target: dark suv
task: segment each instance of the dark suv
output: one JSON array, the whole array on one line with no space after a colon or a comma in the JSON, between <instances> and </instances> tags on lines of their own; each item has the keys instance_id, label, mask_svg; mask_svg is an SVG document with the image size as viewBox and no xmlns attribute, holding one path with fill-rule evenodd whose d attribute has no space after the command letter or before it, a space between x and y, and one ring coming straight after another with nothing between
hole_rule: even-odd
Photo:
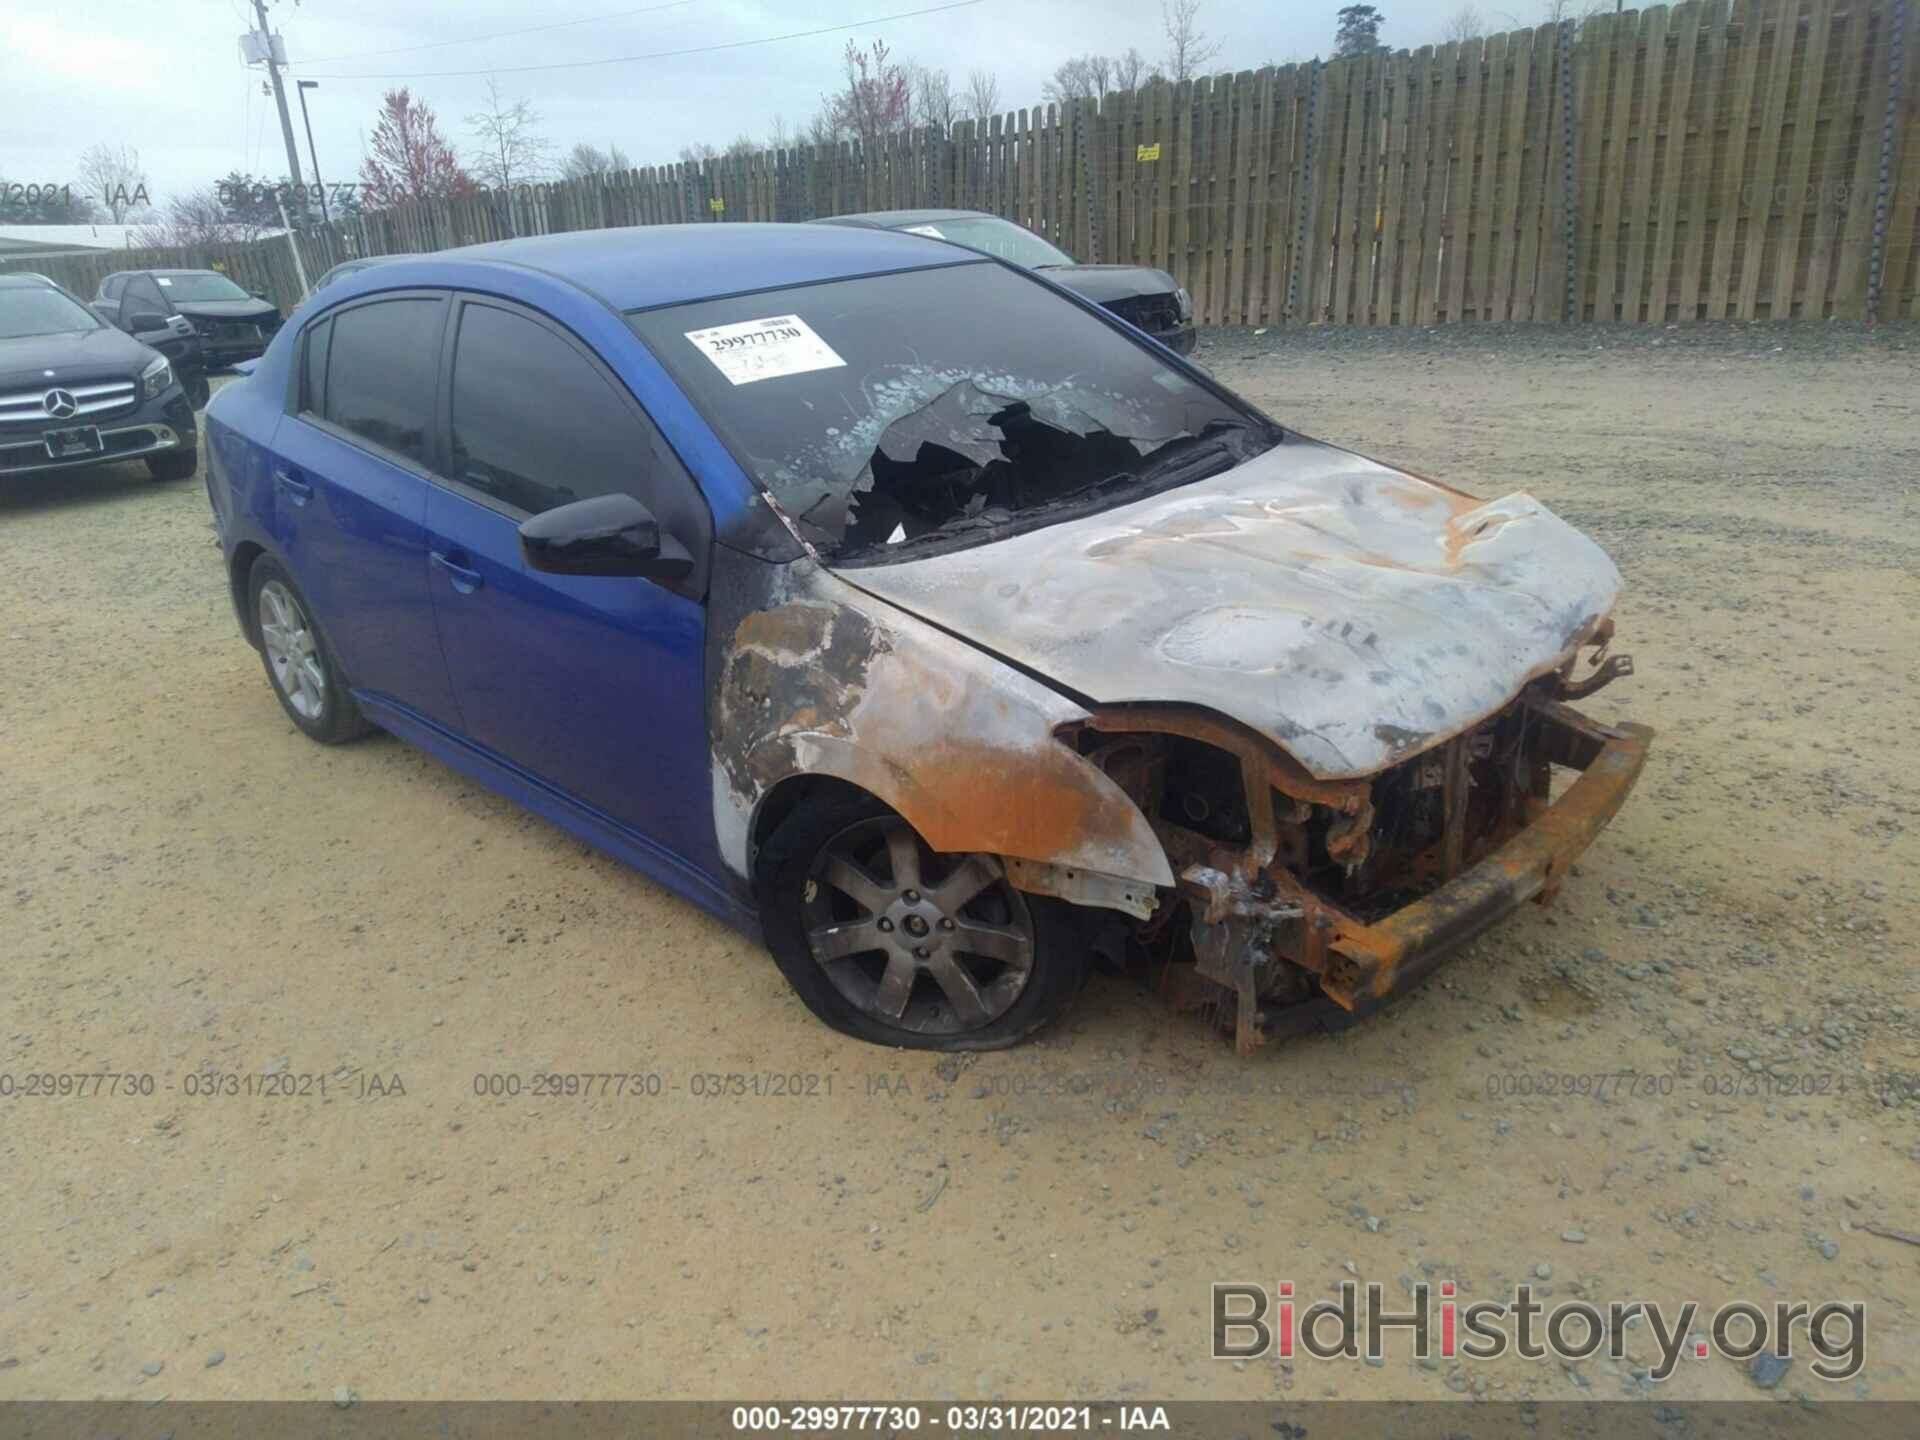
<instances>
[{"instance_id":1,"label":"dark suv","mask_svg":"<svg viewBox=\"0 0 1920 1440\"><path fill-rule=\"evenodd\" d=\"M108 325L72 295L35 277L0 275L0 477L142 457L156 480L185 479L197 470L197 430L194 412L166 357Z\"/></svg>"},{"instance_id":2,"label":"dark suv","mask_svg":"<svg viewBox=\"0 0 1920 1440\"><path fill-rule=\"evenodd\" d=\"M114 273L104 279L93 302L95 310L123 330L145 337L184 317L199 336L205 363L214 367L261 356L282 323L281 311L265 298L248 292L226 276L212 270L152 270ZM159 326L145 322L158 318Z\"/></svg>"}]
</instances>

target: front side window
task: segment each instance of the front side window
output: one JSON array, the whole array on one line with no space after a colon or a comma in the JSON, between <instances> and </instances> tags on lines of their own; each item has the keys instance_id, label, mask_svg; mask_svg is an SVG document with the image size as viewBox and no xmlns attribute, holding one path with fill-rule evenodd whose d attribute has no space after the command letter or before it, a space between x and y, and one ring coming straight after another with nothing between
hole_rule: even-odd
<instances>
[{"instance_id":1,"label":"front side window","mask_svg":"<svg viewBox=\"0 0 1920 1440\"><path fill-rule=\"evenodd\" d=\"M237 300L249 300L253 298L249 293L227 277L211 271L169 272L155 277L161 288L174 303Z\"/></svg>"},{"instance_id":2,"label":"front side window","mask_svg":"<svg viewBox=\"0 0 1920 1440\"><path fill-rule=\"evenodd\" d=\"M321 415L331 423L424 466L429 463L429 438L434 422L441 300L407 297L343 309L331 318L329 342L325 345ZM309 362L313 359L310 337Z\"/></svg>"},{"instance_id":3,"label":"front side window","mask_svg":"<svg viewBox=\"0 0 1920 1440\"><path fill-rule=\"evenodd\" d=\"M1170 365L1161 356L1014 269L981 261L702 301L631 314L629 320L748 471L824 555L843 563L880 563L991 540L1102 509L1214 474L1270 447L1279 436L1268 422Z\"/></svg>"},{"instance_id":4,"label":"front side window","mask_svg":"<svg viewBox=\"0 0 1920 1440\"><path fill-rule=\"evenodd\" d=\"M101 328L101 321L88 309L62 291L37 285L0 286L0 339L17 339L65 333L86 332Z\"/></svg>"},{"instance_id":5,"label":"front side window","mask_svg":"<svg viewBox=\"0 0 1920 1440\"><path fill-rule=\"evenodd\" d=\"M520 315L487 305L467 304L461 314L452 374L452 477L514 508L534 514L582 499L623 491L651 504L646 478L655 466L649 434L611 383L574 347L551 330Z\"/></svg>"}]
</instances>

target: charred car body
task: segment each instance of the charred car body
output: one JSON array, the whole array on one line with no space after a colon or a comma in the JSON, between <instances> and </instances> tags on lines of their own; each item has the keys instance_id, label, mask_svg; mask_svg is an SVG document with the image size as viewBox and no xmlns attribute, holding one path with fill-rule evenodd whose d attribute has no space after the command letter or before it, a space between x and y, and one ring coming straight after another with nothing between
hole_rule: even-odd
<instances>
[{"instance_id":1,"label":"charred car body","mask_svg":"<svg viewBox=\"0 0 1920 1440\"><path fill-rule=\"evenodd\" d=\"M281 312L271 301L245 290L222 273L211 270L151 270L113 273L103 278L93 303L94 309L111 322L146 341L148 334L194 337L196 366L221 366L261 356L282 324Z\"/></svg>"},{"instance_id":2,"label":"charred car body","mask_svg":"<svg viewBox=\"0 0 1920 1440\"><path fill-rule=\"evenodd\" d=\"M910 236L847 229L737 225L552 236L392 262L339 281L210 412L212 494L240 620L290 718L316 740L341 741L374 722L416 742L763 938L802 997L828 1023L880 1043L960 1049L1014 1042L1059 1011L1097 958L1144 965L1177 1000L1225 1015L1244 1047L1296 1020L1362 1011L1419 978L1451 945L1555 886L1635 783L1650 733L1591 722L1568 705L1631 667L1606 659L1619 576L1600 549L1525 494L1488 502L1299 436L1084 303L1009 265Z\"/></svg>"}]
</instances>

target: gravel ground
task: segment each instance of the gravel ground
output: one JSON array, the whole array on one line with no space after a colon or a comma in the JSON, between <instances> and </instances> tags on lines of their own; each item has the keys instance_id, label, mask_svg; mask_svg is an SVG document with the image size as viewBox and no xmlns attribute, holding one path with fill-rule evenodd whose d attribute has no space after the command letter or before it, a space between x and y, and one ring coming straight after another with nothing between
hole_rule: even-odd
<instances>
[{"instance_id":1,"label":"gravel ground","mask_svg":"<svg viewBox=\"0 0 1920 1440\"><path fill-rule=\"evenodd\" d=\"M1600 538L1627 574L1619 637L1640 668L1588 706L1661 732L1640 790L1548 909L1527 908L1387 1014L1345 1034L1271 1046L1248 1061L1122 980L1097 981L1065 1027L1016 1052L944 1060L859 1047L814 1023L760 952L641 879L387 737L325 751L286 723L232 621L199 481L159 487L134 467L0 488L0 887L9 959L0 986L0 1288L0 1397L1084 1396L1920 1398L1919 1249L1861 1227L1920 1228L1920 996L1916 996L1916 714L1920 347L1912 330L1809 326L1625 332L1524 327L1209 334L1199 357L1291 424L1494 496L1525 487ZM1842 1385L1691 1357L1655 1388L1644 1326L1621 1361L1413 1362L1209 1361L1209 1280L1257 1278L1315 1298L1358 1276L1398 1299L1417 1277L1489 1298L1529 1279L1542 1299L1865 1302L1867 1367ZM633 1074L625 1095L479 1097L476 1075ZM25 1098L25 1076L40 1072L151 1075L153 1093ZM1506 1094L1543 1076L1629 1073L1652 1093ZM194 1093L209 1074L272 1078L293 1094ZM780 1097L703 1076L814 1076Z\"/></svg>"}]
</instances>

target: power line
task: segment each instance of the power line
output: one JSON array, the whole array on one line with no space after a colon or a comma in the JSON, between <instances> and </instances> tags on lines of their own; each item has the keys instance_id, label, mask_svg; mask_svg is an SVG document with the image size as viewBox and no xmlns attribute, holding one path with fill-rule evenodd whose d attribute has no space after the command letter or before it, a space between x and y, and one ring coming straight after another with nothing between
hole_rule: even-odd
<instances>
[{"instance_id":1,"label":"power line","mask_svg":"<svg viewBox=\"0 0 1920 1440\"><path fill-rule=\"evenodd\" d=\"M475 44L493 40L624 18L692 5L695 0L671 0L667 3L548 24L413 46L311 59L300 62L304 66L400 54L464 44Z\"/></svg>"},{"instance_id":2,"label":"power line","mask_svg":"<svg viewBox=\"0 0 1920 1440\"><path fill-rule=\"evenodd\" d=\"M850 22L766 37L599 59L508 67L495 66L455 71L419 72L386 72L315 76L321 80L371 79L382 80L468 77L594 67L647 60L705 54L833 33L979 5L984 0L949 0L949 3Z\"/></svg>"}]
</instances>

